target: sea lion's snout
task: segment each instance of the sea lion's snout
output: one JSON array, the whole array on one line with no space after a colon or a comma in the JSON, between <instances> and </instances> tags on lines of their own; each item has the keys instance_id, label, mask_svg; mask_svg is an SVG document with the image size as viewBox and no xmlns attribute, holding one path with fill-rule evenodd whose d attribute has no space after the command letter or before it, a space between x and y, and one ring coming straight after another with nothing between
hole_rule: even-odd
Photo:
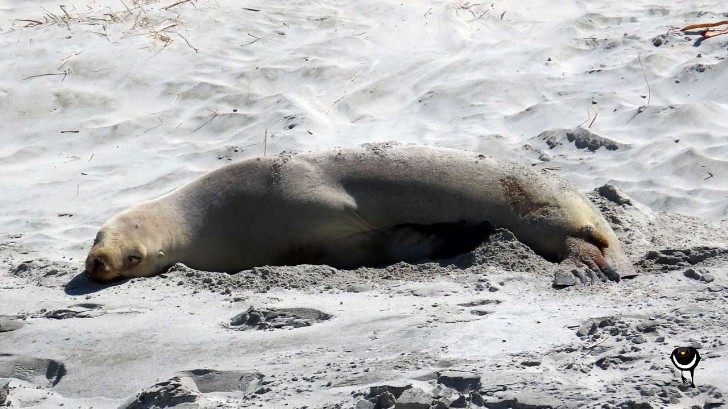
<instances>
[{"instance_id":1,"label":"sea lion's snout","mask_svg":"<svg viewBox=\"0 0 728 409\"><path fill-rule=\"evenodd\" d=\"M108 268L104 259L100 257L98 257L93 259L93 261L91 269L89 269L90 274L95 275L97 275L103 272L104 273L108 272Z\"/></svg>"},{"instance_id":2,"label":"sea lion's snout","mask_svg":"<svg viewBox=\"0 0 728 409\"><path fill-rule=\"evenodd\" d=\"M107 248L100 248L94 247L90 251L85 264L85 273L91 280L102 283L106 283L111 281L119 276L117 267L114 261L117 257Z\"/></svg>"}]
</instances>

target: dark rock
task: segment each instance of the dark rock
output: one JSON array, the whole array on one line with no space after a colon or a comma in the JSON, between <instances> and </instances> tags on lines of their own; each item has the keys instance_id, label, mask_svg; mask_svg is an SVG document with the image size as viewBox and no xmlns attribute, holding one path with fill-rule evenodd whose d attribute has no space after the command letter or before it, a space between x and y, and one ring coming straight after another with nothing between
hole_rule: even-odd
<instances>
[{"instance_id":1,"label":"dark rock","mask_svg":"<svg viewBox=\"0 0 728 409\"><path fill-rule=\"evenodd\" d=\"M621 355L609 356L598 359L595 363L596 366L602 369L607 369L611 366L634 361L641 359L637 356L625 355Z\"/></svg>"},{"instance_id":2,"label":"dark rock","mask_svg":"<svg viewBox=\"0 0 728 409\"><path fill-rule=\"evenodd\" d=\"M658 322L651 320L646 320L648 321L643 321L639 323L636 325L636 329L640 332L646 333L651 332L655 332L659 326Z\"/></svg>"},{"instance_id":3,"label":"dark rock","mask_svg":"<svg viewBox=\"0 0 728 409\"><path fill-rule=\"evenodd\" d=\"M705 400L705 405L704 403L703 409L711 409L715 408L724 407L725 403L725 400L719 397L710 397ZM0 398L1 399L1 395ZM1 404L1 400L0 401Z\"/></svg>"},{"instance_id":4,"label":"dark rock","mask_svg":"<svg viewBox=\"0 0 728 409\"><path fill-rule=\"evenodd\" d=\"M652 38L652 42L653 46L658 47L668 42L667 36L665 34L661 34Z\"/></svg>"},{"instance_id":5,"label":"dark rock","mask_svg":"<svg viewBox=\"0 0 728 409\"><path fill-rule=\"evenodd\" d=\"M683 249L664 249L656 251L649 251L637 264L637 266L645 269L652 270L658 269L663 270L675 270L702 262L708 259L725 256L728 252L728 248L699 246Z\"/></svg>"},{"instance_id":6,"label":"dark rock","mask_svg":"<svg viewBox=\"0 0 728 409\"><path fill-rule=\"evenodd\" d=\"M700 280L703 276L693 268L689 268L682 274L686 277L696 280Z\"/></svg>"},{"instance_id":7,"label":"dark rock","mask_svg":"<svg viewBox=\"0 0 728 409\"><path fill-rule=\"evenodd\" d=\"M467 307L474 307L492 304L496 305L501 303L501 301L500 300L490 299L481 299L483 300L478 300L464 303L458 304L458 306Z\"/></svg>"},{"instance_id":8,"label":"dark rock","mask_svg":"<svg viewBox=\"0 0 728 409\"><path fill-rule=\"evenodd\" d=\"M656 396L658 390L659 390L657 386L651 385L642 385L639 387L640 393L640 395L645 396Z\"/></svg>"},{"instance_id":9,"label":"dark rock","mask_svg":"<svg viewBox=\"0 0 728 409\"><path fill-rule=\"evenodd\" d=\"M171 407L185 405L186 408L199 408L208 406L209 402L205 399L195 390L193 385L187 384L177 376L167 381L161 382L143 391L133 398L121 405L119 409L147 409Z\"/></svg>"},{"instance_id":10,"label":"dark rock","mask_svg":"<svg viewBox=\"0 0 728 409\"><path fill-rule=\"evenodd\" d=\"M467 399L464 395L460 395L457 399L452 402L450 406L452 408L464 408L468 407L468 403Z\"/></svg>"},{"instance_id":11,"label":"dark rock","mask_svg":"<svg viewBox=\"0 0 728 409\"><path fill-rule=\"evenodd\" d=\"M542 396L530 396L527 393L517 398L499 399L489 397L484 399L483 400L483 406L490 409L551 409L559 407L564 407L559 400Z\"/></svg>"},{"instance_id":12,"label":"dark rock","mask_svg":"<svg viewBox=\"0 0 728 409\"><path fill-rule=\"evenodd\" d=\"M566 287L576 285L578 282L575 276L570 272L559 270L555 274L552 286L559 288L562 287Z\"/></svg>"},{"instance_id":13,"label":"dark rock","mask_svg":"<svg viewBox=\"0 0 728 409\"><path fill-rule=\"evenodd\" d=\"M541 366L541 359L529 359L531 360L526 360L522 362L521 361L521 365L529 367Z\"/></svg>"},{"instance_id":14,"label":"dark rock","mask_svg":"<svg viewBox=\"0 0 728 409\"><path fill-rule=\"evenodd\" d=\"M389 392L384 392L378 396L377 401L377 409L386 409L395 408L396 400L395 396Z\"/></svg>"},{"instance_id":15,"label":"dark rock","mask_svg":"<svg viewBox=\"0 0 728 409\"><path fill-rule=\"evenodd\" d=\"M29 270L31 266L30 266L29 262L24 262L20 264L13 270L12 274L17 275L21 274Z\"/></svg>"},{"instance_id":16,"label":"dark rock","mask_svg":"<svg viewBox=\"0 0 728 409\"><path fill-rule=\"evenodd\" d=\"M438 383L454 389L462 393L467 393L467 392L480 389L481 383L480 375L462 371L445 371L438 374L437 384Z\"/></svg>"},{"instance_id":17,"label":"dark rock","mask_svg":"<svg viewBox=\"0 0 728 409\"><path fill-rule=\"evenodd\" d=\"M404 391L401 396L397 398L396 407L398 409L429 409L432 402L432 397L422 389L418 388L412 388Z\"/></svg>"},{"instance_id":18,"label":"dark rock","mask_svg":"<svg viewBox=\"0 0 728 409\"><path fill-rule=\"evenodd\" d=\"M470 397L471 403L477 406L484 406L485 402L483 398L479 393L475 392L471 392Z\"/></svg>"},{"instance_id":19,"label":"dark rock","mask_svg":"<svg viewBox=\"0 0 728 409\"><path fill-rule=\"evenodd\" d=\"M605 317L598 320L597 326L600 328L610 327L615 325L617 321L614 317Z\"/></svg>"},{"instance_id":20,"label":"dark rock","mask_svg":"<svg viewBox=\"0 0 728 409\"><path fill-rule=\"evenodd\" d=\"M445 386L441 384L437 384L432 393L435 399L439 400L446 404L449 407L453 400L457 398L459 395L457 391L451 388Z\"/></svg>"},{"instance_id":21,"label":"dark rock","mask_svg":"<svg viewBox=\"0 0 728 409\"><path fill-rule=\"evenodd\" d=\"M369 400L361 400L356 404L355 409L376 409L377 405L376 403L368 401Z\"/></svg>"},{"instance_id":22,"label":"dark rock","mask_svg":"<svg viewBox=\"0 0 728 409\"><path fill-rule=\"evenodd\" d=\"M598 193L603 197L611 201L620 205L632 205L632 199L612 184L605 184L597 189Z\"/></svg>"},{"instance_id":23,"label":"dark rock","mask_svg":"<svg viewBox=\"0 0 728 409\"><path fill-rule=\"evenodd\" d=\"M449 409L451 406L451 402L448 400L441 399L435 401L431 403L430 408L431 409Z\"/></svg>"},{"instance_id":24,"label":"dark rock","mask_svg":"<svg viewBox=\"0 0 728 409\"><path fill-rule=\"evenodd\" d=\"M346 287L345 291L354 293L358 293L370 291L374 289L374 285L371 283L366 282L368 283L358 283L352 284Z\"/></svg>"},{"instance_id":25,"label":"dark rock","mask_svg":"<svg viewBox=\"0 0 728 409\"><path fill-rule=\"evenodd\" d=\"M0 388L0 406L5 406L6 403L10 393L10 386L9 382L1 387Z\"/></svg>"},{"instance_id":26,"label":"dark rock","mask_svg":"<svg viewBox=\"0 0 728 409\"><path fill-rule=\"evenodd\" d=\"M594 334L596 332L597 328L597 323L592 320L589 320L580 327L576 334L577 336L582 337Z\"/></svg>"},{"instance_id":27,"label":"dark rock","mask_svg":"<svg viewBox=\"0 0 728 409\"><path fill-rule=\"evenodd\" d=\"M374 386L370 387L370 391L366 398L372 398L377 397L385 393L391 393L395 398L399 398L405 390L412 388L412 384L406 384L404 385L386 385Z\"/></svg>"},{"instance_id":28,"label":"dark rock","mask_svg":"<svg viewBox=\"0 0 728 409\"><path fill-rule=\"evenodd\" d=\"M597 150L601 147L605 147L608 150L617 150L624 145L603 137L583 128L577 128L572 130L566 129L556 129L545 131L537 136L541 139L552 149L563 144L565 140L575 145L577 149L587 149L592 152Z\"/></svg>"}]
</instances>

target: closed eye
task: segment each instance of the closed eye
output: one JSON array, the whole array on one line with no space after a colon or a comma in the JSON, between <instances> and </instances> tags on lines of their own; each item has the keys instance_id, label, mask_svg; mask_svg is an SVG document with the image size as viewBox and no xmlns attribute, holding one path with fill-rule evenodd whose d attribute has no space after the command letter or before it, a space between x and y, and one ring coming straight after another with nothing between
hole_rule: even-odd
<instances>
[{"instance_id":1,"label":"closed eye","mask_svg":"<svg viewBox=\"0 0 728 409\"><path fill-rule=\"evenodd\" d=\"M127 257L130 263L139 263L142 259L142 258L138 256L131 255Z\"/></svg>"}]
</instances>

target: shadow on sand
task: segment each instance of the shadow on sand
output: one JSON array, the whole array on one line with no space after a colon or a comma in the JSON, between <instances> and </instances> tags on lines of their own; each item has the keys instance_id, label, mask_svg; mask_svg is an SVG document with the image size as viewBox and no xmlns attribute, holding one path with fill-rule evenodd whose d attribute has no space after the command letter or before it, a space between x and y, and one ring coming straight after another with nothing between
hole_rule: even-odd
<instances>
[{"instance_id":1,"label":"shadow on sand","mask_svg":"<svg viewBox=\"0 0 728 409\"><path fill-rule=\"evenodd\" d=\"M74 296L91 294L96 292L122 284L128 280L115 281L107 284L100 284L89 280L87 276L83 271L77 275L65 286L64 290L67 295L72 295Z\"/></svg>"}]
</instances>

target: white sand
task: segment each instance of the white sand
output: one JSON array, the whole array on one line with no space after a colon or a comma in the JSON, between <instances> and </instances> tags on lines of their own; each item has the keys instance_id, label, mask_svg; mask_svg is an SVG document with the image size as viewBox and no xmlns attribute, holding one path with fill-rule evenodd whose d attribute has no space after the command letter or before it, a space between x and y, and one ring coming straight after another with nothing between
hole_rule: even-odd
<instances>
[{"instance_id":1,"label":"white sand","mask_svg":"<svg viewBox=\"0 0 728 409\"><path fill-rule=\"evenodd\" d=\"M354 406L372 386L398 381L432 389L435 370L468 368L482 375L483 386L518 385L492 397L500 402L520 393L519 399L545 402L549 396L569 408L649 402L653 407L703 405L719 402L728 382L725 318L726 256L712 254L693 268L709 270L716 280L708 284L682 276L688 265L650 264L646 252L702 246L725 248L728 213L728 35L699 42L672 29L690 24L726 20L724 2L679 1L670 3L573 1L467 2L196 0L169 7L175 0L0 1L0 283L0 328L20 322L21 328L0 333L0 378L32 374L10 383L12 406L116 407L131 396L184 370L211 369L262 373L271 390L249 399L254 391L195 392L199 402L286 407ZM427 270L398 266L393 281L380 271L370 281L344 275L371 290L353 293L320 268L282 270L283 277L311 274L322 285L255 293L238 280L211 274L222 283L212 292L204 274L177 272L159 278L132 281L86 294L64 286L83 270L82 261L100 224L124 208L167 192L205 172L243 158L294 150L315 150L389 140L466 149L552 169L587 192L609 182L649 208L626 206L613 210L626 224L619 231L634 262L643 262L640 278L615 285L555 291L536 257L526 259L537 271L505 271L497 266ZM335 316L311 327L271 331L235 331L222 325L248 307L312 307ZM701 342L704 358L696 374L697 389L682 388L667 358L673 347ZM545 131L580 127L621 145L618 149L578 150L563 132L551 132L560 144L551 149L540 136ZM590 318L613 315L631 329L589 350L600 339L575 336L576 328ZM662 323L658 333L645 333L646 343L634 344L636 322L657 317ZM80 303L102 304L97 308L72 307L85 318L51 319L44 314ZM484 298L503 301L477 316L457 304ZM63 364L66 371L53 386L45 374L50 359ZM616 365L597 364L600 358L633 354L639 359ZM539 366L519 366L525 355L543 357ZM485 282L501 289L491 295ZM681 324L665 319L681 315Z\"/></svg>"}]
</instances>

